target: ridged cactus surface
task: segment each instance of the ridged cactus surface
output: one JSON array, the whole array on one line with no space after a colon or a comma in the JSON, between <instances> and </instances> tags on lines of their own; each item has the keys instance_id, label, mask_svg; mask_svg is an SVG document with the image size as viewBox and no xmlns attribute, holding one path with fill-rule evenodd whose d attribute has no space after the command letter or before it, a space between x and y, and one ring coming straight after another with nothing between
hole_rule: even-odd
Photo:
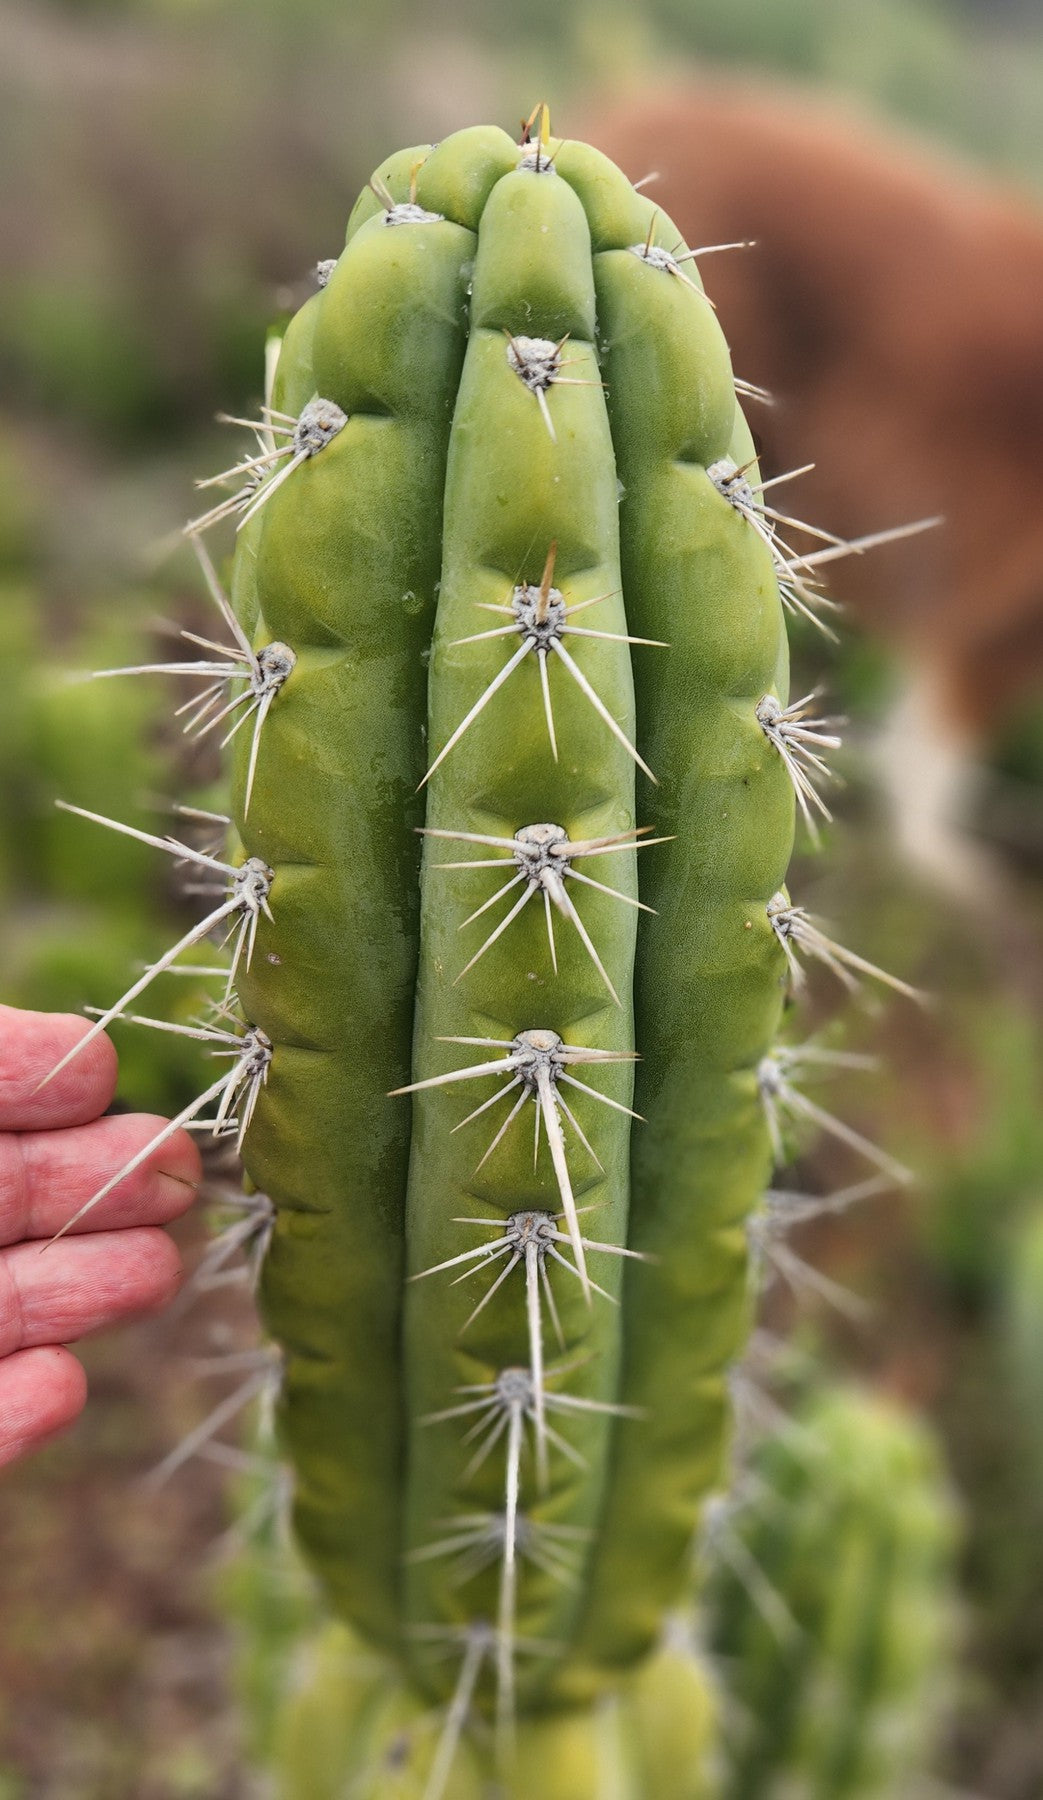
<instances>
[{"instance_id":1,"label":"ridged cactus surface","mask_svg":"<svg viewBox=\"0 0 1043 1800\"><path fill-rule=\"evenodd\" d=\"M746 1315L744 1218L765 1184L771 1157L755 1072L780 1019L785 961L765 911L783 878L793 835L792 785L756 713L766 694L786 703L783 613L769 548L706 471L750 456L722 333L670 223L597 152L567 143L554 155L483 128L390 160L353 214L345 252L286 334L271 416L324 418L331 437L280 484L244 528L233 595L256 646L287 644L295 663L266 721L248 794L249 747L240 756L234 816L245 852L271 870L270 904L239 999L272 1055L243 1146L247 1169L278 1210L261 1286L264 1317L285 1354L280 1423L297 1471L296 1528L341 1611L365 1636L410 1662L423 1689L451 1691L471 1628L489 1620L501 1706L516 1674L521 1707L583 1701L651 1648L679 1587L700 1497L721 1472L725 1366L739 1345ZM456 1632L458 1655L436 1658L427 1634ZM456 1549L483 1566L462 1580Z\"/></svg>"},{"instance_id":2,"label":"ridged cactus surface","mask_svg":"<svg viewBox=\"0 0 1043 1800\"><path fill-rule=\"evenodd\" d=\"M862 544L798 553L781 533L801 528L765 500L725 341L688 249L666 216L596 150L548 138L542 110L519 145L499 129L474 128L388 159L353 209L345 248L269 354L270 392L244 461L202 485L235 487L188 528L230 644L186 634L203 659L138 668L202 680L186 724L233 743L231 815L195 814L207 846L102 819L186 864L211 909L97 1021L99 1031L218 930L231 949L215 1010L192 1031L222 1070L155 1142L187 1122L237 1142L254 1193L226 1240L250 1251L273 1349L247 1364L244 1384L163 1466L166 1474L250 1397L276 1386L278 1435L293 1469L295 1530L328 1599L379 1672L347 1682L342 1750L373 1796L497 1792L574 1800L699 1800L706 1710L689 1652L663 1649L664 1621L684 1599L700 1505L725 1476L729 1374L750 1322L747 1229L794 1122L821 1123L893 1181L905 1172L796 1091L793 1079L829 1053L771 1048L805 954L851 985L878 970L833 943L783 889L798 805L813 836L833 735L808 698L790 704L784 609L815 614L816 564ZM201 534L234 517L238 536L227 596Z\"/></svg>"}]
</instances>

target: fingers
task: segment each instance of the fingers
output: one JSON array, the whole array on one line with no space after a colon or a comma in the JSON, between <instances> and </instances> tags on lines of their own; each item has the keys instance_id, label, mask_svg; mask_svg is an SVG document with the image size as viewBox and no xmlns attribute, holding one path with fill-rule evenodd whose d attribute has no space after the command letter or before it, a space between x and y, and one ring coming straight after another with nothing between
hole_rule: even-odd
<instances>
[{"instance_id":1,"label":"fingers","mask_svg":"<svg viewBox=\"0 0 1043 1800\"><path fill-rule=\"evenodd\" d=\"M150 1115L115 1115L63 1130L0 1134L0 1245L52 1237L116 1172L144 1148L166 1122ZM72 1229L82 1233L168 1222L189 1208L202 1175L199 1152L190 1135L182 1130L163 1144Z\"/></svg>"},{"instance_id":2,"label":"fingers","mask_svg":"<svg viewBox=\"0 0 1043 1800\"><path fill-rule=\"evenodd\" d=\"M73 1423L83 1408L87 1392L86 1378L82 1367L70 1351L53 1345L21 1351L0 1362L0 1467L39 1447L47 1440Z\"/></svg>"},{"instance_id":3,"label":"fingers","mask_svg":"<svg viewBox=\"0 0 1043 1800\"><path fill-rule=\"evenodd\" d=\"M46 1248L34 1243L17 1245L0 1253L0 1359L33 1347L59 1345L166 1305L176 1294L182 1275L180 1257L170 1238L158 1228L144 1227L66 1239Z\"/></svg>"},{"instance_id":4,"label":"fingers","mask_svg":"<svg viewBox=\"0 0 1043 1800\"><path fill-rule=\"evenodd\" d=\"M99 1117L110 1103L116 1087L117 1057L111 1042L102 1034L45 1087L37 1087L62 1058L91 1028L88 1022L74 1015L29 1012L0 1005L0 1130L48 1129L85 1123Z\"/></svg>"},{"instance_id":5,"label":"fingers","mask_svg":"<svg viewBox=\"0 0 1043 1800\"><path fill-rule=\"evenodd\" d=\"M188 1207L201 1174L197 1147L184 1131L164 1142L76 1227L80 1235L43 1247L84 1203L157 1135L166 1121L138 1115L101 1118L115 1091L117 1063L112 1043L102 1034L48 1083L39 1085L91 1028L77 1016L27 1012L0 1004L0 1247L0 1299L0 1467L19 1458L71 1424L84 1406L87 1380L64 1343L168 1304L181 1284L181 1264L175 1247L158 1227Z\"/></svg>"}]
</instances>

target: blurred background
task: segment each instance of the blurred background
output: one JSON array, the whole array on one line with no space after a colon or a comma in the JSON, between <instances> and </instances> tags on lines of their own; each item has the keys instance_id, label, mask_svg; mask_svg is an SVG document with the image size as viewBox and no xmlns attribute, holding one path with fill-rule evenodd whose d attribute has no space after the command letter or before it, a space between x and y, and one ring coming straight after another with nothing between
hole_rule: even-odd
<instances>
[{"instance_id":1,"label":"blurred background","mask_svg":"<svg viewBox=\"0 0 1043 1800\"><path fill-rule=\"evenodd\" d=\"M1031 0L529 0L443 0L438 9L401 0L0 0L0 898L3 1000L41 1008L106 1004L197 915L139 847L53 812L56 796L162 831L175 798L204 804L217 772L210 750L185 745L163 680L70 684L68 671L172 656L177 626L212 629L198 577L175 534L198 504L191 481L233 460L214 412L257 409L267 326L312 293L314 263L337 254L353 197L385 153L481 120L512 128L547 98L555 133L591 137L657 197L692 245L757 240L702 265L741 375L776 397L748 408L767 476L815 463L785 494L794 512L849 537L944 513L939 529L837 565L830 591L847 605L837 646L803 624L794 633L797 693L819 685L850 722L827 855L802 842L790 889L851 947L937 996L930 1010L867 991L836 1025L841 992L826 974L811 983L809 1023L880 1059L878 1072L834 1080L829 1104L917 1171L917 1187L808 1226L799 1254L868 1306L835 1305L805 1281L767 1293L765 1321L826 1371L847 1371L922 1413L939 1434L962 1526L948 1706L927 1793L1030 1800L1043 1789L1043 509L1043 25ZM141 1481L213 1402L192 1360L253 1343L248 1292L233 1283L87 1348L93 1401L72 1435L5 1479L0 1522L0 1800L243 1800L257 1793L243 1692L265 1703L263 1678L244 1661L246 1603L234 1572L242 1472L197 1460L152 1492ZM125 1104L168 1113L197 1091L198 1060L174 1039L156 1046L119 1030ZM807 1151L793 1184L826 1193L865 1172L837 1145ZM297 1589L270 1598L268 1626L293 1636ZM164 1008L188 1018L200 1003L190 978L169 983ZM200 1259L206 1222L197 1216L180 1233L189 1261Z\"/></svg>"}]
</instances>

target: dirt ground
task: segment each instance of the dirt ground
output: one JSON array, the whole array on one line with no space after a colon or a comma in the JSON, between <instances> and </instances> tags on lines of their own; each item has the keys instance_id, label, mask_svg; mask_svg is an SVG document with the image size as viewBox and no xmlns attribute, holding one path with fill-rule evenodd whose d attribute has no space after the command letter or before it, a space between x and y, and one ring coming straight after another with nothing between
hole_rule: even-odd
<instances>
[{"instance_id":1,"label":"dirt ground","mask_svg":"<svg viewBox=\"0 0 1043 1800\"><path fill-rule=\"evenodd\" d=\"M242 1770L242 1734L233 1694L233 1636L216 1607L224 1535L230 1524L227 1475L198 1458L154 1493L142 1480L201 1416L213 1385L191 1371L192 1358L257 1342L252 1307L234 1290L227 1289L84 1346L92 1393L87 1411L67 1437L6 1476L0 1519L0 1800L254 1800L259 1788ZM177 1231L190 1264L197 1260L205 1234L198 1216Z\"/></svg>"}]
</instances>

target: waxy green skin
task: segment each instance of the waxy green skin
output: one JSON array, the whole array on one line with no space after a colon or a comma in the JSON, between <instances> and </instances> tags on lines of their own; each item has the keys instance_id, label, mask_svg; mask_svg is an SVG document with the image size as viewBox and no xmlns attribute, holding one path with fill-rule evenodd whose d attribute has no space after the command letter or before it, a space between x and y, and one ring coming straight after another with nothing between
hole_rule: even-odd
<instances>
[{"instance_id":1,"label":"waxy green skin","mask_svg":"<svg viewBox=\"0 0 1043 1800\"><path fill-rule=\"evenodd\" d=\"M782 881L794 833L792 789L753 711L766 691L785 697L785 633L769 552L704 474L720 456L751 459L723 338L708 302L677 276L634 255L632 244L676 245L675 229L596 151L566 143L550 172L518 169L519 149L503 132L479 128L391 159L377 173L395 196L444 215L438 222L389 225L369 190L353 210L344 256L286 333L273 404L293 414L316 392L350 414L342 433L292 475L241 534L232 595L257 644L282 638L299 659L266 722L249 816L243 816L245 746L238 760L236 822L245 850L273 866L272 913L240 991L245 1016L272 1036L275 1056L244 1147L248 1172L279 1209L261 1292L268 1327L286 1352L280 1427L297 1472L296 1528L336 1607L364 1636L407 1661L419 1686L445 1697L458 1665L425 1656L411 1628L494 1617L498 1570L459 1582L449 1559L415 1557L455 1514L503 1508L503 1442L469 1478L465 1420L421 1422L454 1402L454 1389L529 1361L521 1270L462 1331L501 1263L457 1286L433 1265L495 1237L495 1228L455 1222L561 1207L545 1141L533 1168L531 1102L481 1170L475 1168L510 1104L452 1130L495 1086L480 1080L390 1099L391 1090L497 1054L436 1041L551 1028L567 1042L641 1057L578 1072L594 1089L643 1114L642 1124L569 1092L602 1170L567 1129L569 1165L586 1236L640 1250L647 1262L587 1253L591 1276L622 1302L585 1301L576 1277L551 1269L566 1349L545 1329L548 1388L640 1409L641 1417L552 1416L587 1468L551 1449L548 1489L538 1491L528 1431L520 1503L530 1517L584 1529L574 1587L520 1565L517 1632L561 1647L517 1662L520 1713L580 1706L654 1648L664 1611L680 1597L699 1501L720 1477L727 1422L723 1371L741 1344L748 1313L744 1220L766 1185L770 1156L754 1072L779 1023L786 963L763 910ZM510 901L463 925L512 871L445 871L438 863L494 853L416 835L418 826L504 835L535 822L560 823L574 839L649 827L672 842L603 859L590 872L655 909L653 916L574 884L569 890L623 1002L616 1006L567 920L557 920L554 975L539 895L466 976L455 979ZM649 782L553 657L548 671L560 755L551 756L534 654L523 661L421 790L425 771L520 640L454 641L506 621L476 607L507 604L516 581L538 585L551 542L566 604L605 595L581 623L667 642L668 649L566 639L595 690L659 779ZM546 394L557 442L507 358L506 332L568 340L569 378Z\"/></svg>"}]
</instances>

